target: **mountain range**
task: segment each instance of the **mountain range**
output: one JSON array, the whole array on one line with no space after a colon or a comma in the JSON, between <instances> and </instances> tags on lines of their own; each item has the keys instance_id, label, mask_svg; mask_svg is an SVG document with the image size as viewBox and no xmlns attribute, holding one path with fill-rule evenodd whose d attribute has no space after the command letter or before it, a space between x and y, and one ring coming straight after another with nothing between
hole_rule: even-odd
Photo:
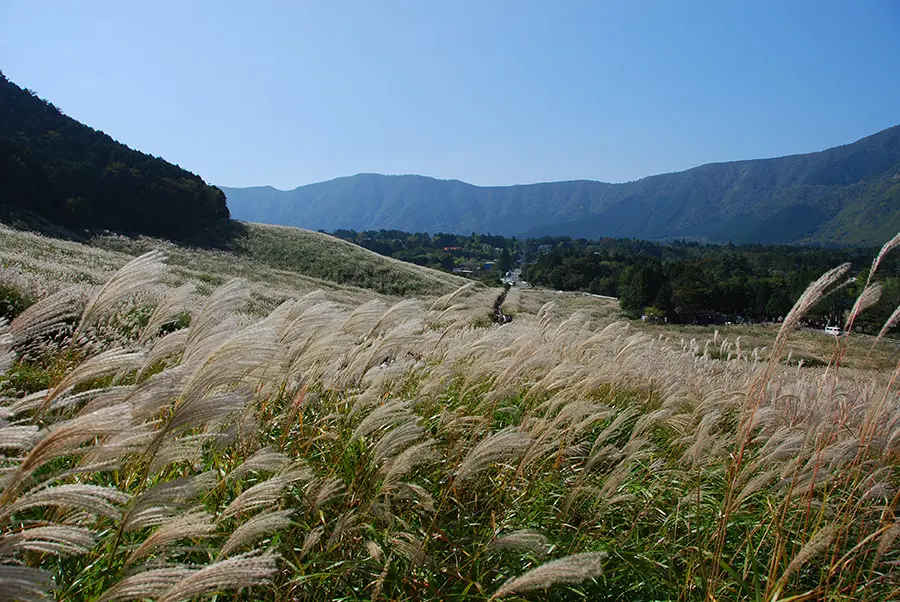
<instances>
[{"instance_id":1,"label":"mountain range","mask_svg":"<svg viewBox=\"0 0 900 602\"><path fill-rule=\"evenodd\" d=\"M879 245L900 230L900 125L851 143L820 152L768 159L709 164L681 172L652 176L632 182L615 184L587 180L487 187L414 175L360 174L282 191L270 187L232 188L211 186L197 175L156 157L134 150L104 134L63 114L58 108L0 75L0 219L18 219L24 212L68 228L113 230L189 239L220 227L231 216L240 220L316 229L392 229L415 232L476 233L522 236L566 235L578 238L623 237L662 241L676 239L721 242Z\"/></svg>"},{"instance_id":2,"label":"mountain range","mask_svg":"<svg viewBox=\"0 0 900 602\"><path fill-rule=\"evenodd\" d=\"M657 175L631 182L615 184L586 180L488 187L415 175L360 174L282 191L268 186L241 188L223 187L232 217L242 220L317 229L395 229L413 232L482 233L522 236L565 235L584 238L627 237L654 240L682 239L717 242L841 244L879 245L900 230L900 126L895 126L849 144L813 153L774 158L709 164L680 172Z\"/></svg>"}]
</instances>

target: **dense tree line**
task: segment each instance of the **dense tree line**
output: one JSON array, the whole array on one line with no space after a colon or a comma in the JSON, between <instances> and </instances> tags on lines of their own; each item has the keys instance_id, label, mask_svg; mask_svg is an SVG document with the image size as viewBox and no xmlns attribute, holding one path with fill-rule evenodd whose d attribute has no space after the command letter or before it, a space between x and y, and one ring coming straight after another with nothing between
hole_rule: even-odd
<instances>
[{"instance_id":1,"label":"dense tree line","mask_svg":"<svg viewBox=\"0 0 900 602\"><path fill-rule=\"evenodd\" d=\"M831 268L849 261L855 280L828 295L807 317L809 326L841 325L868 274L868 268L878 248L831 248L784 245L718 245L689 242L655 243L643 240L606 238L594 241L564 237L546 237L521 240L499 236L410 233L394 230L365 231L337 230L333 235L387 256L446 271L461 266L483 266L470 276L497 283L497 278L512 267L522 265L524 279L532 284L560 290L581 291L620 298L622 310L635 319L646 315L653 319L692 324L780 322L809 284ZM900 260L889 254L879 270L877 279L883 286L882 299L857 320L858 331L877 332L900 302ZM482 269L489 261L494 263L490 270Z\"/></svg>"},{"instance_id":2,"label":"dense tree line","mask_svg":"<svg viewBox=\"0 0 900 602\"><path fill-rule=\"evenodd\" d=\"M177 238L190 237L210 225L227 220L229 216L224 194L217 188L206 184L200 177L162 159L133 150L107 136L65 115L50 103L19 87L0 73L0 205L7 211L30 212L58 225L79 229L105 229Z\"/></svg>"},{"instance_id":3,"label":"dense tree line","mask_svg":"<svg viewBox=\"0 0 900 602\"><path fill-rule=\"evenodd\" d=\"M577 290L618 297L623 310L635 317L645 315L678 323L766 322L782 319L809 283L831 268L845 262L851 262L855 280L831 294L807 318L812 326L840 325L868 274L868 267L878 250L863 248L808 248L792 246L750 245L703 245L696 243L657 244L627 239L606 239L597 241L563 239L530 239L525 245L537 255L525 270L526 278L536 284L564 290ZM881 301L861 317L858 323L861 330L877 331L900 302L900 262L890 254L879 270L877 279L883 286Z\"/></svg>"},{"instance_id":4,"label":"dense tree line","mask_svg":"<svg viewBox=\"0 0 900 602\"><path fill-rule=\"evenodd\" d=\"M498 278L513 266L514 257L522 246L517 239L500 236L473 234L468 236L440 233L432 235L425 233L409 233L397 230L377 230L358 232L354 230L338 229L332 235L383 255L420 265L449 272L455 268L471 270L474 277L496 283ZM486 270L485 264L493 266Z\"/></svg>"}]
</instances>

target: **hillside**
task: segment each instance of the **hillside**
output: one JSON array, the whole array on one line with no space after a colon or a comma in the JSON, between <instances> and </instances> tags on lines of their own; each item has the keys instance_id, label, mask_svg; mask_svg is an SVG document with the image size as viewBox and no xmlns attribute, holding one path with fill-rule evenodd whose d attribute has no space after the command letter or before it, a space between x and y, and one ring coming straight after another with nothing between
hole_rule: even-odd
<instances>
[{"instance_id":1,"label":"hillside","mask_svg":"<svg viewBox=\"0 0 900 602\"><path fill-rule=\"evenodd\" d=\"M50 103L19 87L0 73L0 179L0 207L5 214L26 212L62 226L79 229L105 229L176 238L193 237L208 225L229 218L223 192L205 183L200 177L166 161L131 149L108 136L65 115Z\"/></svg>"},{"instance_id":2,"label":"hillside","mask_svg":"<svg viewBox=\"0 0 900 602\"><path fill-rule=\"evenodd\" d=\"M437 296L450 292L470 281L461 277L383 256L353 244L328 235L296 228L246 223L246 233L235 240L232 253L237 257L248 258L275 269L284 270L320 280L370 290L387 295L405 296L414 295L422 297ZM192 255L189 251L184 260L189 263Z\"/></svg>"},{"instance_id":3,"label":"hillside","mask_svg":"<svg viewBox=\"0 0 900 602\"><path fill-rule=\"evenodd\" d=\"M162 249L179 279L194 280L207 287L221 284L232 278L241 278L251 285L261 306L270 308L283 300L321 288L336 299L359 301L385 295L394 297L413 296L428 298L446 294L471 281L454 275L392 259L330 236L300 229L256 224L244 224L241 234L233 239L228 250L199 248L148 237L127 237L111 233L93 236L88 244L47 237L0 226L0 285L11 270L27 279L56 280L74 284L99 282L132 257L156 249Z\"/></svg>"},{"instance_id":4,"label":"hillside","mask_svg":"<svg viewBox=\"0 0 900 602\"><path fill-rule=\"evenodd\" d=\"M565 235L590 238L605 236L639 238L653 240L684 238L721 242L879 244L888 232L896 232L900 212L900 125L855 142L820 152L778 158L710 164L682 172L652 176L634 182L613 184L591 181L573 181L499 187L481 187L454 180L442 180L412 175L393 176L361 174L282 191L270 187L224 188L232 214L238 219L319 229L396 229L410 231L466 233L477 232L520 236Z\"/></svg>"}]
</instances>

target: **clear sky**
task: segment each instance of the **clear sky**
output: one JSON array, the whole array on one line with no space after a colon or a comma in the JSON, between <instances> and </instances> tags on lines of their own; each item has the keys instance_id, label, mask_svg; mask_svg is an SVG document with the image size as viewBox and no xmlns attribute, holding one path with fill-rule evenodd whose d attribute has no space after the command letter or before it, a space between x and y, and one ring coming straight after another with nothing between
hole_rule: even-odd
<instances>
[{"instance_id":1,"label":"clear sky","mask_svg":"<svg viewBox=\"0 0 900 602\"><path fill-rule=\"evenodd\" d=\"M217 185L236 186L269 184L282 189L359 172L414 173L490 185L569 179L624 181L710 162L808 152L847 143L900 122L900 0L730 1L418 1L96 1L0 0L0 68L11 80L53 102L66 113L135 148L173 161Z\"/></svg>"}]
</instances>

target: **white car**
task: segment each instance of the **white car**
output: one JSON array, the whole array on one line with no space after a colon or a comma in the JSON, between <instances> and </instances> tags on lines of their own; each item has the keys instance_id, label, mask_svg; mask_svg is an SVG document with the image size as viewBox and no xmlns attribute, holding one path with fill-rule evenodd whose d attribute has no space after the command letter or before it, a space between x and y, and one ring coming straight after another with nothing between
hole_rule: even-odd
<instances>
[{"instance_id":1,"label":"white car","mask_svg":"<svg viewBox=\"0 0 900 602\"><path fill-rule=\"evenodd\" d=\"M824 330L825 334L836 336L841 336L841 331L840 327L836 326L826 326Z\"/></svg>"}]
</instances>

